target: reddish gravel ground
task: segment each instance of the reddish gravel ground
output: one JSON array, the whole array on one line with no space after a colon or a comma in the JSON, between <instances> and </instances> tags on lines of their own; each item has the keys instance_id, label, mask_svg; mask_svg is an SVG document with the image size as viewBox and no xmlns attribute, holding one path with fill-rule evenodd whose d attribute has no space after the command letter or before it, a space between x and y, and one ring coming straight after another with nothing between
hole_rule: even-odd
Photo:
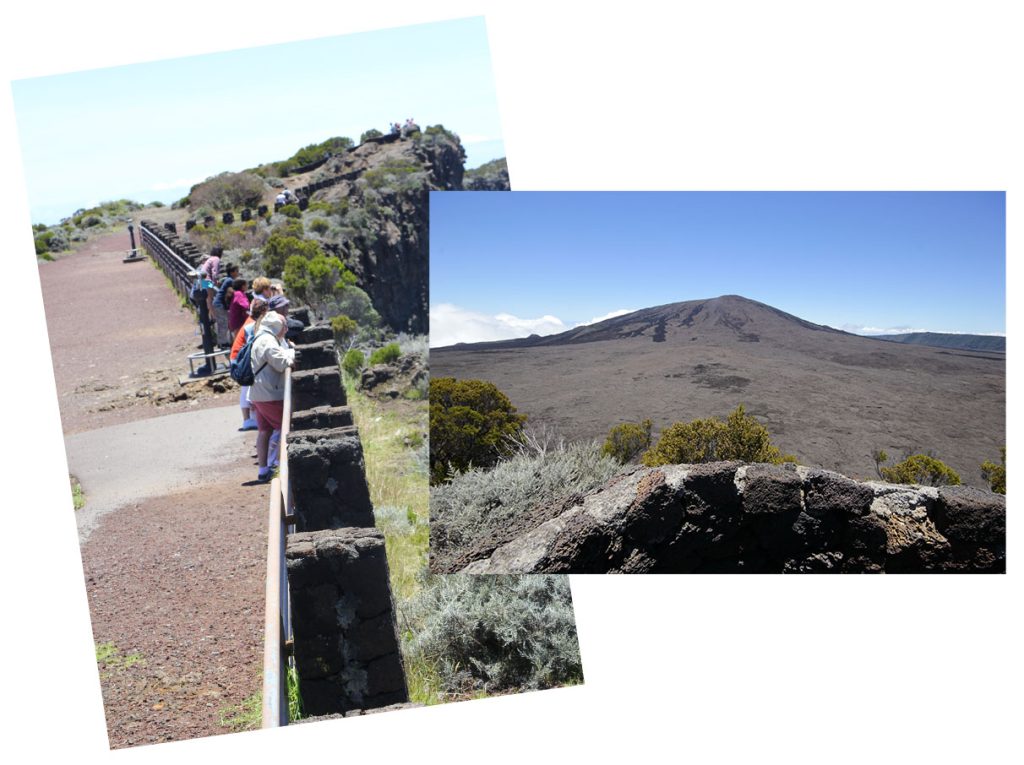
<instances>
[{"instance_id":1,"label":"reddish gravel ground","mask_svg":"<svg viewBox=\"0 0 1024 765\"><path fill-rule=\"evenodd\" d=\"M66 434L196 408L228 405L236 389L232 380L221 378L216 384L221 393L202 381L179 387L178 376L188 372L187 357L200 343L193 314L184 308L162 273L148 258L143 263L121 263L131 244L126 231L97 237L86 244L83 249L50 263L41 263L39 270L63 429Z\"/></svg>"},{"instance_id":2,"label":"reddish gravel ground","mask_svg":"<svg viewBox=\"0 0 1024 765\"><path fill-rule=\"evenodd\" d=\"M94 633L110 743L115 748L216 734L244 727L222 722L244 708L258 709L263 633L263 601L268 487L254 482L253 433L242 434L220 464L198 471L201 480L178 493L136 501L104 516L81 550ZM227 381L220 393L203 382L180 387L176 376L187 371L186 357L197 345L192 315L184 309L162 274L150 263L122 264L129 242L127 232L97 237L80 251L39 267L64 433L74 433L191 409L230 405L237 399L233 381Z\"/></svg>"},{"instance_id":3,"label":"reddish gravel ground","mask_svg":"<svg viewBox=\"0 0 1024 765\"><path fill-rule=\"evenodd\" d=\"M267 495L267 486L253 482L252 460L246 456L216 470L216 482L198 489L135 503L108 515L83 547L82 554L94 636L99 652L117 652L99 665L110 747L114 748L212 735L246 727L221 722L245 709L258 711L262 661Z\"/></svg>"}]
</instances>

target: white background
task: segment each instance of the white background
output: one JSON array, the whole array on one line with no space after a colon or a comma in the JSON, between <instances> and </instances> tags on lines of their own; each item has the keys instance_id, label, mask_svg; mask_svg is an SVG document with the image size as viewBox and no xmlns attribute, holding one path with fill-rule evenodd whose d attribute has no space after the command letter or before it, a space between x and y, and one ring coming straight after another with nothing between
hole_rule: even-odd
<instances>
[{"instance_id":1,"label":"white background","mask_svg":"<svg viewBox=\"0 0 1024 765\"><path fill-rule=\"evenodd\" d=\"M74 762L215 762L320 757L399 762L631 762L654 757L683 762L1021 762L1021 583L1018 547L1010 546L1011 573L1001 577L573 577L586 680L584 687L109 753L74 524L9 89L1 92L2 240L5 252L3 502L6 526L3 562L3 737L5 758L64 756ZM1006 2L713 3L399 2L210 3L20 3L5 12L2 51L4 80L486 13L510 171L515 189L992 189L1008 191L1009 312L1012 337L1021 317L1014 296L1021 215L1021 29ZM281 111L286 100L268 93L268 119L302 119ZM1011 461L1024 446L1009 427ZM1009 391L1020 381L1016 362L1009 367ZM643 268L643 257L629 257L622 268ZM908 283L906 300L928 300ZM117 315L97 294L95 310Z\"/></svg>"}]
</instances>

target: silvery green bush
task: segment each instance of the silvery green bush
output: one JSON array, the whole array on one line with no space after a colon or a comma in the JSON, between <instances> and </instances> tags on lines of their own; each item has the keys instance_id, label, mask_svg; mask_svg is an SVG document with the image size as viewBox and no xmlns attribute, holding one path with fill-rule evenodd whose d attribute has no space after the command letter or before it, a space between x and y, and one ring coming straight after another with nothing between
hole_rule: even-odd
<instances>
[{"instance_id":1,"label":"silvery green bush","mask_svg":"<svg viewBox=\"0 0 1024 765\"><path fill-rule=\"evenodd\" d=\"M408 661L425 661L436 668L445 692L454 696L480 691L541 689L582 681L583 677L570 590L567 576L429 576L420 591L403 609L407 638L402 646Z\"/></svg>"},{"instance_id":2,"label":"silvery green bush","mask_svg":"<svg viewBox=\"0 0 1024 765\"><path fill-rule=\"evenodd\" d=\"M543 504L580 492L587 492L601 485L622 469L618 462L602 453L596 443L582 442L560 445L541 454L522 453L500 462L490 470L476 469L452 476L449 483L432 486L430 499L431 545L435 552L446 549L467 547L475 541L488 538L515 516Z\"/></svg>"}]
</instances>

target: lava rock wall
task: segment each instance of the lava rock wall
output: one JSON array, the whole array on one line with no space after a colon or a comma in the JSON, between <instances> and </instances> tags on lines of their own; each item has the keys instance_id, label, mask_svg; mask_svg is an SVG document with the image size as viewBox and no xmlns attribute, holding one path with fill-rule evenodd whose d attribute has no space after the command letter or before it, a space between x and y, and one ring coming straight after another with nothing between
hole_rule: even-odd
<instances>
[{"instance_id":1,"label":"lava rock wall","mask_svg":"<svg viewBox=\"0 0 1024 765\"><path fill-rule=\"evenodd\" d=\"M1005 572L1005 496L961 486L938 488L855 481L837 473L804 467L724 462L636 469L609 481L606 485L559 508L559 513L530 531L496 548L490 555L462 567L462 572L482 574L543 573L844 573Z\"/></svg>"},{"instance_id":2,"label":"lava rock wall","mask_svg":"<svg viewBox=\"0 0 1024 765\"><path fill-rule=\"evenodd\" d=\"M294 639L294 653L305 714L316 716L341 715L408 702L408 693L399 644L383 535L375 528L360 439L347 406L328 327L316 326L305 329L296 347L299 366L329 362L325 366L293 371L293 412L287 446L289 477L296 531L287 537L286 553Z\"/></svg>"}]
</instances>

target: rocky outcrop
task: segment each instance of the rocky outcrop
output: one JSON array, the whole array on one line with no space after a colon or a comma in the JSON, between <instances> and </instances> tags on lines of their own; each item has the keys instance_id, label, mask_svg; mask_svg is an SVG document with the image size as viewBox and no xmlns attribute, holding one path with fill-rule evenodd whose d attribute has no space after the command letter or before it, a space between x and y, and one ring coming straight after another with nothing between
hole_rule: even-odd
<instances>
[{"instance_id":1,"label":"rocky outcrop","mask_svg":"<svg viewBox=\"0 0 1024 765\"><path fill-rule=\"evenodd\" d=\"M323 246L342 259L357 278L357 285L366 292L383 320L394 330L424 335L428 330L428 301L429 197L430 191L454 191L463 189L465 152L457 136L438 125L402 138L387 136L369 140L327 162L317 179L296 190L302 199L340 203L345 210L341 218L342 235L339 241L322 240ZM502 188L494 179L493 188Z\"/></svg>"},{"instance_id":2,"label":"rocky outcrop","mask_svg":"<svg viewBox=\"0 0 1024 765\"><path fill-rule=\"evenodd\" d=\"M598 490L556 506L557 514L461 569L465 573L678 573L771 572L816 573L1003 572L1005 568L1005 497L962 486L936 488L855 481L836 473L803 467L724 462L637 469L614 478Z\"/></svg>"},{"instance_id":3,"label":"rocky outcrop","mask_svg":"<svg viewBox=\"0 0 1024 765\"><path fill-rule=\"evenodd\" d=\"M487 163L475 169L466 171L463 183L463 189L469 191L505 191L510 190L510 180L506 160L502 158Z\"/></svg>"},{"instance_id":4,"label":"rocky outcrop","mask_svg":"<svg viewBox=\"0 0 1024 765\"><path fill-rule=\"evenodd\" d=\"M362 371L359 382L359 389L368 395L384 399L408 395L410 390L416 389L425 390L428 378L428 369L424 358L417 354L405 354L393 363L372 365Z\"/></svg>"}]
</instances>

